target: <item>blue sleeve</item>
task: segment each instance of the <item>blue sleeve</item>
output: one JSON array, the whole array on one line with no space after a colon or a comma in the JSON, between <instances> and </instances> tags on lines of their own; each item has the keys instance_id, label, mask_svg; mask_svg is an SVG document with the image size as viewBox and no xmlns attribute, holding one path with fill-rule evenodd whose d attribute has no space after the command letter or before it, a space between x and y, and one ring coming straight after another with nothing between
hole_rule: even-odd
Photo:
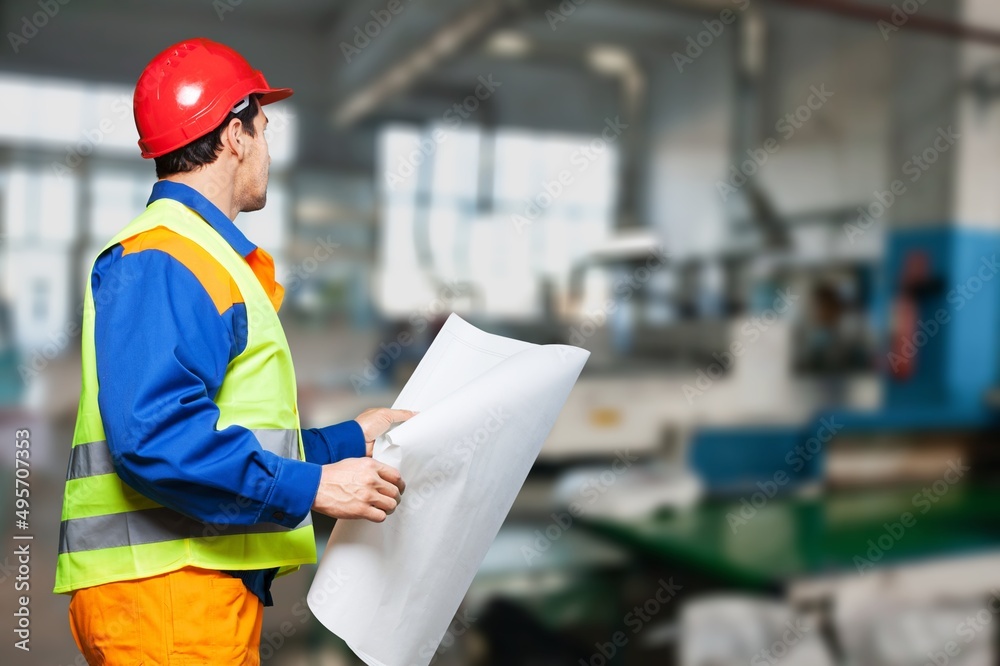
<instances>
[{"instance_id":1,"label":"blue sleeve","mask_svg":"<svg viewBox=\"0 0 1000 666\"><path fill-rule=\"evenodd\" d=\"M365 457L367 452L364 434L360 425L356 420L352 420L322 428L302 429L303 444L307 461L323 465L337 462L343 459Z\"/></svg>"},{"instance_id":2,"label":"blue sleeve","mask_svg":"<svg viewBox=\"0 0 1000 666\"><path fill-rule=\"evenodd\" d=\"M236 334L232 325L232 307L221 315L195 275L170 255L154 249L113 258L110 253L100 259L94 273L95 343L99 388L98 403L117 473L127 485L159 503L203 522L245 524L272 522L293 528L309 514L319 485L321 467L311 462L286 459L263 449L250 431L238 425L216 430L220 412L213 400L236 349Z\"/></svg>"}]
</instances>

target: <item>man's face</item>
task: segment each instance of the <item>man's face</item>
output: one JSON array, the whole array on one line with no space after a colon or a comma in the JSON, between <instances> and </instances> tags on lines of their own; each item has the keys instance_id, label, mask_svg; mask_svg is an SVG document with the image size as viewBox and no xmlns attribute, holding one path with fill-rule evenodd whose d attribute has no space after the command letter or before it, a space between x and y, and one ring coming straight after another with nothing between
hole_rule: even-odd
<instances>
[{"instance_id":1,"label":"man's face","mask_svg":"<svg viewBox=\"0 0 1000 666\"><path fill-rule=\"evenodd\" d=\"M266 195L270 158L265 131L267 124L267 118L262 108L254 119L255 136L244 135L248 142L248 149L240 169L241 173L238 177L238 194L241 204L239 209L243 212L250 212L262 209L266 202ZM255 100L254 104L260 104Z\"/></svg>"}]
</instances>

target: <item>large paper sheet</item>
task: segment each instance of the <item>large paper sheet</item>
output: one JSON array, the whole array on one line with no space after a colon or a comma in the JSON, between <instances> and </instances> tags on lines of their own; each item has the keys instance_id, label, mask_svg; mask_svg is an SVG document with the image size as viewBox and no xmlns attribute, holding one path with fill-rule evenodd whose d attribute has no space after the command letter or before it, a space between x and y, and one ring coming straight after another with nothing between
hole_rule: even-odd
<instances>
[{"instance_id":1,"label":"large paper sheet","mask_svg":"<svg viewBox=\"0 0 1000 666\"><path fill-rule=\"evenodd\" d=\"M408 486L397 511L380 524L363 521L337 521L306 599L312 612L330 631L340 636L368 666L425 666L430 662L584 365L590 352L566 345L537 345L485 333L452 314L392 406L420 412L375 442L374 457L399 469Z\"/></svg>"}]
</instances>

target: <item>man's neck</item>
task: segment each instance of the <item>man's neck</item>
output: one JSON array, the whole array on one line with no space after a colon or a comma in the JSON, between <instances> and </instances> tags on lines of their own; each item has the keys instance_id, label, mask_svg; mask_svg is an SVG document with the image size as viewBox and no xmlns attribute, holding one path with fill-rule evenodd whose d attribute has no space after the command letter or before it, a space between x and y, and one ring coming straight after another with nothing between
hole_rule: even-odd
<instances>
[{"instance_id":1,"label":"man's neck","mask_svg":"<svg viewBox=\"0 0 1000 666\"><path fill-rule=\"evenodd\" d=\"M214 169L208 168L204 168L193 171L169 175L164 180L183 184L197 191L223 212L230 220L234 220L240 211L234 201L234 191L232 179Z\"/></svg>"}]
</instances>

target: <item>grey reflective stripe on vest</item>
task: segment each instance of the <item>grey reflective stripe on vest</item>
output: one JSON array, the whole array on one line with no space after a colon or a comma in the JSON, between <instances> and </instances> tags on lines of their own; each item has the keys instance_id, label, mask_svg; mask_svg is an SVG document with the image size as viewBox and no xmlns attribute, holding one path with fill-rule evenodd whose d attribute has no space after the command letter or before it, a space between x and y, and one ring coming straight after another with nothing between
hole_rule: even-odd
<instances>
[{"instance_id":1,"label":"grey reflective stripe on vest","mask_svg":"<svg viewBox=\"0 0 1000 666\"><path fill-rule=\"evenodd\" d=\"M72 446L66 479L70 480L105 474L114 473L113 456L105 440ZM285 458L299 460L298 432L293 429L251 429L263 449Z\"/></svg>"},{"instance_id":2,"label":"grey reflective stripe on vest","mask_svg":"<svg viewBox=\"0 0 1000 666\"><path fill-rule=\"evenodd\" d=\"M114 469L112 456L105 440L72 446L66 479L70 480L92 476L113 473Z\"/></svg>"},{"instance_id":3,"label":"grey reflective stripe on vest","mask_svg":"<svg viewBox=\"0 0 1000 666\"><path fill-rule=\"evenodd\" d=\"M59 553L65 553L190 538L287 531L293 529L274 523L261 523L250 525L235 525L223 523L206 523L189 517L166 507L148 509L66 520L61 523ZM114 473L113 456L105 440L72 446L67 475L67 480ZM251 429L263 449L285 458L299 459L298 431L293 429ZM296 528L312 524L311 512Z\"/></svg>"},{"instance_id":4,"label":"grey reflective stripe on vest","mask_svg":"<svg viewBox=\"0 0 1000 666\"><path fill-rule=\"evenodd\" d=\"M271 452L283 457L297 460L300 458L299 453L298 431L293 429L250 429L258 440L263 449Z\"/></svg>"},{"instance_id":5,"label":"grey reflective stripe on vest","mask_svg":"<svg viewBox=\"0 0 1000 666\"><path fill-rule=\"evenodd\" d=\"M240 525L205 523L186 516L166 507L149 509L61 521L59 554L191 538L289 531L312 524L311 513L293 529L274 523L260 523L249 525Z\"/></svg>"}]
</instances>

